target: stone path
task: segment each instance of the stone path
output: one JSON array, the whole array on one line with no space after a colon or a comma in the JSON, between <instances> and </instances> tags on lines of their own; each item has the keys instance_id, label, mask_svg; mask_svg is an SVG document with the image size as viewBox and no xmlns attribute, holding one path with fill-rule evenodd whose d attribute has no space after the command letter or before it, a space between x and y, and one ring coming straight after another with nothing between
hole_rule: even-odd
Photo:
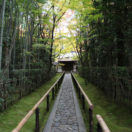
<instances>
[{"instance_id":1,"label":"stone path","mask_svg":"<svg viewBox=\"0 0 132 132\"><path fill-rule=\"evenodd\" d=\"M70 73L66 73L62 85L55 103L52 111L46 125L44 131L42 132L86 132L85 126L82 117L79 106L73 86L71 75Z\"/></svg>"}]
</instances>

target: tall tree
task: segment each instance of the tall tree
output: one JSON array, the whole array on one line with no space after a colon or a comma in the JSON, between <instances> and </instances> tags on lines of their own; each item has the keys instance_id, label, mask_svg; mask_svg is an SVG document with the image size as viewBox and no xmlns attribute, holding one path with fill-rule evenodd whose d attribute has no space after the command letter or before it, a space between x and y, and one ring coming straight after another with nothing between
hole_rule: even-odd
<instances>
[{"instance_id":1,"label":"tall tree","mask_svg":"<svg viewBox=\"0 0 132 132\"><path fill-rule=\"evenodd\" d=\"M6 0L3 0L2 8L1 15L2 13L1 18L1 25L0 38L0 72L2 69L2 51L3 41L3 37L4 23L5 10L6 4Z\"/></svg>"}]
</instances>

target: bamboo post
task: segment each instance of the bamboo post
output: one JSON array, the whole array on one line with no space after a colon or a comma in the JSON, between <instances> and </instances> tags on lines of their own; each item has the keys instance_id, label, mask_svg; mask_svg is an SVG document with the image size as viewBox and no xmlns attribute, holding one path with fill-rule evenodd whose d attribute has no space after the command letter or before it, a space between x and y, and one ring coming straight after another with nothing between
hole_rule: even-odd
<instances>
[{"instance_id":1,"label":"bamboo post","mask_svg":"<svg viewBox=\"0 0 132 132\"><path fill-rule=\"evenodd\" d=\"M99 123L97 123L97 132L102 132L102 131L101 127Z\"/></svg>"},{"instance_id":2,"label":"bamboo post","mask_svg":"<svg viewBox=\"0 0 132 132\"><path fill-rule=\"evenodd\" d=\"M79 89L77 83L75 83L77 91L79 91Z\"/></svg>"},{"instance_id":3,"label":"bamboo post","mask_svg":"<svg viewBox=\"0 0 132 132\"><path fill-rule=\"evenodd\" d=\"M59 89L61 82L61 81L60 79L58 83L59 83L58 89Z\"/></svg>"},{"instance_id":4,"label":"bamboo post","mask_svg":"<svg viewBox=\"0 0 132 132\"><path fill-rule=\"evenodd\" d=\"M89 110L89 132L93 132L93 111L90 107Z\"/></svg>"},{"instance_id":5,"label":"bamboo post","mask_svg":"<svg viewBox=\"0 0 132 132\"><path fill-rule=\"evenodd\" d=\"M52 90L52 98L54 101L54 87Z\"/></svg>"},{"instance_id":6,"label":"bamboo post","mask_svg":"<svg viewBox=\"0 0 132 132\"><path fill-rule=\"evenodd\" d=\"M83 110L85 110L85 99L83 94L82 96L82 102Z\"/></svg>"},{"instance_id":7,"label":"bamboo post","mask_svg":"<svg viewBox=\"0 0 132 132\"><path fill-rule=\"evenodd\" d=\"M39 132L40 131L39 120L39 109L38 107L35 111L36 118L35 127L35 132Z\"/></svg>"},{"instance_id":8,"label":"bamboo post","mask_svg":"<svg viewBox=\"0 0 132 132\"><path fill-rule=\"evenodd\" d=\"M81 93L80 89L78 89L79 99L81 98Z\"/></svg>"},{"instance_id":9,"label":"bamboo post","mask_svg":"<svg viewBox=\"0 0 132 132\"><path fill-rule=\"evenodd\" d=\"M49 93L47 96L47 113L49 110Z\"/></svg>"},{"instance_id":10,"label":"bamboo post","mask_svg":"<svg viewBox=\"0 0 132 132\"><path fill-rule=\"evenodd\" d=\"M55 94L57 94L58 85L58 81L57 84L55 86Z\"/></svg>"}]
</instances>

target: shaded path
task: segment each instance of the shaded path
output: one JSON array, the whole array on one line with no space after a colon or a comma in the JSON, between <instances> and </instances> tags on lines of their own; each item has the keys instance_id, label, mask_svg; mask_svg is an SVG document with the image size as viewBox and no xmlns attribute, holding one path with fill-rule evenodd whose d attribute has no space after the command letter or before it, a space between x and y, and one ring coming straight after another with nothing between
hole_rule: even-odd
<instances>
[{"instance_id":1,"label":"shaded path","mask_svg":"<svg viewBox=\"0 0 132 132\"><path fill-rule=\"evenodd\" d=\"M55 103L52 111L46 125L44 131L42 132L86 132L85 126L83 121L79 106L75 93L73 86L71 75L70 73L66 73L62 85Z\"/></svg>"}]
</instances>

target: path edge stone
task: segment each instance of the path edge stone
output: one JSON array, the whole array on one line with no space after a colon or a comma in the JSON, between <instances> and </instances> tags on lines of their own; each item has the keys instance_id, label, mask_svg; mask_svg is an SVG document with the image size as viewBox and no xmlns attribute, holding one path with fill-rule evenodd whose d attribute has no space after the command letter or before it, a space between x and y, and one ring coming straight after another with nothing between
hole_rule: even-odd
<instances>
[{"instance_id":1,"label":"path edge stone","mask_svg":"<svg viewBox=\"0 0 132 132\"><path fill-rule=\"evenodd\" d=\"M58 104L61 93L62 89L62 85L64 80L64 78L60 87L60 89L54 104L51 112L48 119L44 129L43 128L43 132L51 132L52 125L56 112L57 108L57 104ZM64 76L65 78L65 75Z\"/></svg>"},{"instance_id":2,"label":"path edge stone","mask_svg":"<svg viewBox=\"0 0 132 132\"><path fill-rule=\"evenodd\" d=\"M72 85L72 90L73 90L73 97L74 97L75 110L76 109L76 116L77 116L78 125L79 125L79 132L86 132L86 127L85 127L85 124L84 121L82 117L83 117L80 109L80 106L78 102L78 99L76 94L76 92L74 87L74 85ZM72 83L73 84L73 83Z\"/></svg>"}]
</instances>

